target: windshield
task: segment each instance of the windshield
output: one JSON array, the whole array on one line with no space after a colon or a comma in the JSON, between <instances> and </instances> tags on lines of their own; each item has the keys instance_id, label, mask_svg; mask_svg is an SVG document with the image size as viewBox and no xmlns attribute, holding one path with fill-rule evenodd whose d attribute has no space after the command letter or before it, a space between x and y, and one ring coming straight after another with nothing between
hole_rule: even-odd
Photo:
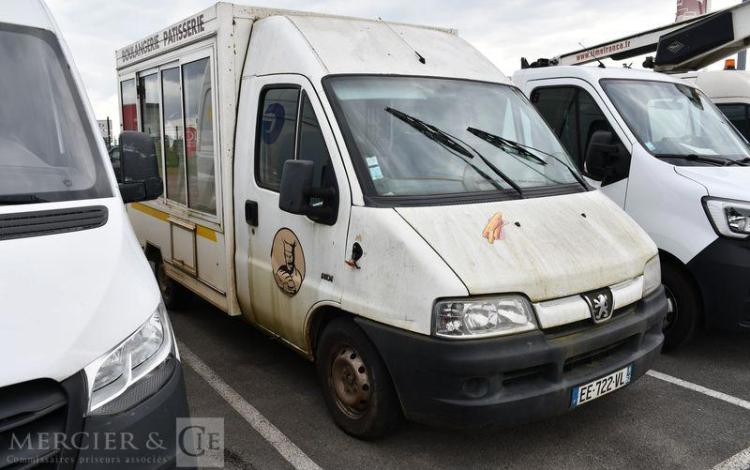
<instances>
[{"instance_id":1,"label":"windshield","mask_svg":"<svg viewBox=\"0 0 750 470\"><path fill-rule=\"evenodd\" d=\"M47 31L0 24L0 121L0 205L83 199L111 196L111 190L79 96L76 92L70 72L54 35Z\"/></svg>"},{"instance_id":2,"label":"windshield","mask_svg":"<svg viewBox=\"0 0 750 470\"><path fill-rule=\"evenodd\" d=\"M509 86L452 79L356 76L328 78L326 82L353 159L366 193L378 196L432 196L504 191L522 192L524 188L532 188L576 184L578 180L566 153L539 115L518 90Z\"/></svg>"},{"instance_id":3,"label":"windshield","mask_svg":"<svg viewBox=\"0 0 750 470\"><path fill-rule=\"evenodd\" d=\"M630 80L603 80L602 84L606 92L632 131L644 147L657 157L693 157L690 164L714 164L728 159L733 161L742 160L750 156L750 151L744 141L722 113L713 105L708 97L695 88L677 83L652 81Z\"/></svg>"}]
</instances>

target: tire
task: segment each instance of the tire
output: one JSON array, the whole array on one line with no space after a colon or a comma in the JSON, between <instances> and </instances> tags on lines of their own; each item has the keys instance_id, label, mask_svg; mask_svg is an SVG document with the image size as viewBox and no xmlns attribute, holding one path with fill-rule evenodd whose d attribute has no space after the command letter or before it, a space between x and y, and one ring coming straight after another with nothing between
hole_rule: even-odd
<instances>
[{"instance_id":1,"label":"tire","mask_svg":"<svg viewBox=\"0 0 750 470\"><path fill-rule=\"evenodd\" d=\"M664 351L672 351L685 344L693 337L702 317L701 299L693 282L682 270L667 262L662 264L662 279L667 297L669 308L663 331L665 336Z\"/></svg>"},{"instance_id":2,"label":"tire","mask_svg":"<svg viewBox=\"0 0 750 470\"><path fill-rule=\"evenodd\" d=\"M163 301L168 310L180 310L186 307L191 297L189 291L177 282L169 277L166 273L163 262L159 261L151 264L154 268L156 278Z\"/></svg>"},{"instance_id":3,"label":"tire","mask_svg":"<svg viewBox=\"0 0 750 470\"><path fill-rule=\"evenodd\" d=\"M340 318L334 320L325 327L318 341L316 360L317 371L327 407L338 427L348 434L360 439L375 439L383 436L396 428L401 419L401 408L389 374L383 362L375 348L362 330L350 318Z\"/></svg>"}]
</instances>

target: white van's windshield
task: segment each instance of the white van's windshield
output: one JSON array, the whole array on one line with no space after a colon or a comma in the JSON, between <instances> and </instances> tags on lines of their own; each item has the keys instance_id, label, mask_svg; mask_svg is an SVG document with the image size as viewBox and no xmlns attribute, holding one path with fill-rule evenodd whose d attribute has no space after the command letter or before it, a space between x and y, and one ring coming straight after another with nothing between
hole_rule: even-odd
<instances>
[{"instance_id":1,"label":"white van's windshield","mask_svg":"<svg viewBox=\"0 0 750 470\"><path fill-rule=\"evenodd\" d=\"M523 193L523 189L579 184L579 178L565 151L533 107L516 88L508 86L462 80L412 77L350 76L328 78L326 85L346 138L346 142L366 191L372 195L384 197L444 196L494 192Z\"/></svg>"},{"instance_id":2,"label":"white van's windshield","mask_svg":"<svg viewBox=\"0 0 750 470\"><path fill-rule=\"evenodd\" d=\"M695 88L677 83L656 81L607 79L602 81L602 85L617 109L632 131L644 147L655 156L660 158L681 160L693 165L720 165L741 161L750 157L750 150L745 142L726 118L712 103L708 97Z\"/></svg>"},{"instance_id":3,"label":"white van's windshield","mask_svg":"<svg viewBox=\"0 0 750 470\"><path fill-rule=\"evenodd\" d=\"M101 159L97 157L96 144L70 72L55 36L47 31L4 24L0 23L0 137L0 205L74 200L107 197L111 196L111 191Z\"/></svg>"}]
</instances>

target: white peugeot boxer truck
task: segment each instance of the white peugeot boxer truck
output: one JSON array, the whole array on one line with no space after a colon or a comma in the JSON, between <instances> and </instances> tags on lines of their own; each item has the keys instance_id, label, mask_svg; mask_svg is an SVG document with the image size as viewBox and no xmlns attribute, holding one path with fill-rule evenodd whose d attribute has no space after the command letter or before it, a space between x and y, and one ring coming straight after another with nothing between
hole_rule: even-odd
<instances>
[{"instance_id":1,"label":"white peugeot boxer truck","mask_svg":"<svg viewBox=\"0 0 750 470\"><path fill-rule=\"evenodd\" d=\"M674 347L688 340L698 325L727 330L750 331L750 314L747 276L750 271L750 189L750 148L743 137L702 91L679 77L650 71L584 66L552 66L520 70L512 79L528 96L555 132L588 182L597 187L631 215L649 234L659 247L663 280L669 304L665 333L665 346Z\"/></svg>"},{"instance_id":2,"label":"white peugeot boxer truck","mask_svg":"<svg viewBox=\"0 0 750 470\"><path fill-rule=\"evenodd\" d=\"M169 307L177 306L189 289L231 315L240 315L316 363L326 402L336 423L347 433L364 438L385 434L400 418L452 426L514 424L562 413L622 387L646 373L661 350L666 305L656 246L641 228L612 201L586 184L551 131L519 90L483 56L450 30L220 3L116 52L124 130L145 132L156 142L165 188L161 199L130 205L129 214L149 258L157 265L158 279Z\"/></svg>"},{"instance_id":3,"label":"white peugeot boxer truck","mask_svg":"<svg viewBox=\"0 0 750 470\"><path fill-rule=\"evenodd\" d=\"M106 151L70 54L46 6L39 0L5 0L0 3L0 259L3 267L0 271L0 356L4 359L0 371L0 468L66 469L135 468L126 459L141 459L137 468L164 468L175 463L176 418L188 415L181 368L170 323L158 289L129 222L123 202L153 198L161 192L151 141L141 142L134 136L123 136L123 171L130 175L128 183L118 186L106 158ZM157 439L161 447L148 447L149 439Z\"/></svg>"}]
</instances>

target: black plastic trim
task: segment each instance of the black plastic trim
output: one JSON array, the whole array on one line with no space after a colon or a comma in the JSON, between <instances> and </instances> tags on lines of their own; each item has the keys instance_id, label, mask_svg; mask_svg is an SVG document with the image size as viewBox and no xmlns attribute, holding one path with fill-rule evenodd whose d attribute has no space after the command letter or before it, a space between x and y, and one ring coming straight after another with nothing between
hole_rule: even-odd
<instances>
[{"instance_id":1,"label":"black plastic trim","mask_svg":"<svg viewBox=\"0 0 750 470\"><path fill-rule=\"evenodd\" d=\"M540 330L501 337L460 340L450 340L414 333L358 317L354 320L364 331L376 347L388 369L406 417L414 421L455 428L490 426L512 426L542 419L569 411L572 388L628 366L633 365L633 381L645 373L659 356L663 340L662 328L668 304L662 287L633 305L632 313L566 336L550 337Z\"/></svg>"},{"instance_id":2,"label":"black plastic trim","mask_svg":"<svg viewBox=\"0 0 750 470\"><path fill-rule=\"evenodd\" d=\"M86 230L102 227L108 222L108 209L104 206L90 206L30 212L14 213L0 215L0 240L5 240L43 236Z\"/></svg>"},{"instance_id":3,"label":"black plastic trim","mask_svg":"<svg viewBox=\"0 0 750 470\"><path fill-rule=\"evenodd\" d=\"M692 58L700 54L714 49L734 40L733 19L732 11L717 13L695 23L663 36L659 40L655 61L656 65L676 65ZM669 49L674 45L674 50Z\"/></svg>"}]
</instances>

